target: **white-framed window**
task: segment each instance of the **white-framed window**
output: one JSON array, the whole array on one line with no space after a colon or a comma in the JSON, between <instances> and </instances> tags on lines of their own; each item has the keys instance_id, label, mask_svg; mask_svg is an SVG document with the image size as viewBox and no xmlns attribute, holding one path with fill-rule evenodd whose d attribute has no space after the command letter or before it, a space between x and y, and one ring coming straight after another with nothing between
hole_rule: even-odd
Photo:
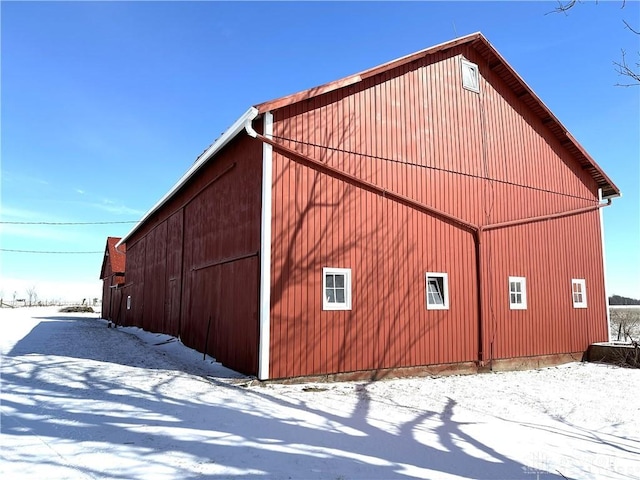
<instances>
[{"instance_id":1,"label":"white-framed window","mask_svg":"<svg viewBox=\"0 0 640 480\"><path fill-rule=\"evenodd\" d=\"M322 283L323 295L323 310L351 310L351 269L347 268L337 268L325 267L323 270L323 279Z\"/></svg>"},{"instance_id":2,"label":"white-framed window","mask_svg":"<svg viewBox=\"0 0 640 480\"><path fill-rule=\"evenodd\" d=\"M587 308L586 285L585 279L571 279L572 287L572 299L574 308Z\"/></svg>"},{"instance_id":3,"label":"white-framed window","mask_svg":"<svg viewBox=\"0 0 640 480\"><path fill-rule=\"evenodd\" d=\"M428 272L425 274L426 282L426 304L428 310L449 310L448 273L432 272Z\"/></svg>"},{"instance_id":4,"label":"white-framed window","mask_svg":"<svg viewBox=\"0 0 640 480\"><path fill-rule=\"evenodd\" d=\"M527 302L526 279L525 277L514 277L510 276L508 282L509 280L509 301L510 309L523 309L521 310L527 309Z\"/></svg>"},{"instance_id":5,"label":"white-framed window","mask_svg":"<svg viewBox=\"0 0 640 480\"><path fill-rule=\"evenodd\" d=\"M464 59L461 59L461 64L462 82L463 88L474 92L479 93L479 71L477 65Z\"/></svg>"},{"instance_id":6,"label":"white-framed window","mask_svg":"<svg viewBox=\"0 0 640 480\"><path fill-rule=\"evenodd\" d=\"M131 309L131 296L127 296L126 303L126 309L129 310Z\"/></svg>"}]
</instances>

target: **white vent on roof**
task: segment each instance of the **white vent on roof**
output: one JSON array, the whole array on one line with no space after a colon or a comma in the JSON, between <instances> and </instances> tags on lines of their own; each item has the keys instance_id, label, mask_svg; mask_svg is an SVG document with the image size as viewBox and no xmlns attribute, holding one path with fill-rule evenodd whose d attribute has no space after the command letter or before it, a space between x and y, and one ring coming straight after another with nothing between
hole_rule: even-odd
<instances>
[{"instance_id":1,"label":"white vent on roof","mask_svg":"<svg viewBox=\"0 0 640 480\"><path fill-rule=\"evenodd\" d=\"M462 83L464 88L475 92L479 94L479 74L477 65L464 59L461 59Z\"/></svg>"}]
</instances>

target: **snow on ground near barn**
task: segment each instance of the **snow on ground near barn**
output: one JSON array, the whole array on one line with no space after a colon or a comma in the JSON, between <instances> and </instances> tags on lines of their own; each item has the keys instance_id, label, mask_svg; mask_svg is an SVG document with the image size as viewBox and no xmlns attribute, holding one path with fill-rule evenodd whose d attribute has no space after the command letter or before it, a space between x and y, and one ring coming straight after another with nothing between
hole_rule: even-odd
<instances>
[{"instance_id":1,"label":"snow on ground near barn","mask_svg":"<svg viewBox=\"0 0 640 480\"><path fill-rule=\"evenodd\" d=\"M607 479L640 478L640 371L603 365L577 363L535 371L350 383L249 386L247 380L163 335L150 334L134 328L111 329L94 314L62 314L51 308L0 310L2 332L0 470L1 478L68 479L310 478L325 479L425 478L442 479L534 479L538 478Z\"/></svg>"}]
</instances>

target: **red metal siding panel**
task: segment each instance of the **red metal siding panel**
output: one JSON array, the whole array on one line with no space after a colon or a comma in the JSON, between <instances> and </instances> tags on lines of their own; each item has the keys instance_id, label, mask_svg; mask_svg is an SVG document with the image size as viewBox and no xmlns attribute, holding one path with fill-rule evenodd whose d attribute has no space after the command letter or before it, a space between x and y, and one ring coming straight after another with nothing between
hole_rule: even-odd
<instances>
[{"instance_id":1,"label":"red metal siding panel","mask_svg":"<svg viewBox=\"0 0 640 480\"><path fill-rule=\"evenodd\" d=\"M478 325L474 243L472 234L394 202L299 165L279 153L274 155L273 199L271 374L275 377L468 361L477 359ZM596 185L545 126L470 47L425 58L349 87L276 110L274 131L277 140L290 148L394 192L481 225L569 210L596 203ZM603 307L595 297L587 312L568 311L560 287L579 274L571 272L583 261L590 291L602 293L601 255L593 245L599 242L599 225L584 219L592 214L488 232L482 249L488 260L483 274L486 359L570 351L601 336ZM349 312L322 312L321 273L323 266L352 268L353 280L353 309ZM451 308L447 311L426 311L424 274L428 271L448 272ZM505 311L507 275L530 276L531 308L525 312ZM461 88L459 65L461 55L480 64L480 95ZM563 265L553 283L543 280L559 261ZM572 318L582 315L585 322L572 324L558 318ZM575 242L575 250L562 254L566 241ZM519 330L512 325L516 315L524 318Z\"/></svg>"},{"instance_id":2,"label":"red metal siding panel","mask_svg":"<svg viewBox=\"0 0 640 480\"><path fill-rule=\"evenodd\" d=\"M493 251L503 251L511 254L494 255L491 272L493 279L488 285L487 293L492 299L493 311L487 313L487 343L485 348L493 350L494 358L502 358L584 351L591 342L607 340L606 321L606 308L601 260L598 211L593 213L490 232L487 239ZM527 278L528 309L520 311L509 309L507 280L509 276L523 276ZM581 278L586 280L588 309L573 309L571 293L571 278Z\"/></svg>"},{"instance_id":3,"label":"red metal siding panel","mask_svg":"<svg viewBox=\"0 0 640 480\"><path fill-rule=\"evenodd\" d=\"M390 201L326 177L320 177L313 196L302 189L303 182L297 183L285 204L284 196L276 199L276 204L283 200L280 208L274 208L275 223L282 227L274 236L272 256L274 279L272 303L272 372L275 377L338 371L372 369L435 363L442 357L451 362L473 360L473 343L460 339L453 352L445 352L444 339L463 331L463 312L473 310L474 295L460 297L452 309L453 319L446 318L446 313L425 310L425 289L424 272L429 271L446 271L443 266L460 264L457 272L473 269L473 243L471 235L448 225L441 227L432 218L425 218ZM352 268L353 279L353 312L325 312L321 310L321 272L323 266ZM296 169L316 176L305 168L287 162L279 178L284 179ZM298 352L308 346L312 363L303 371ZM466 275L451 271L450 284L464 284ZM433 241L429 234L437 228L444 228L447 234ZM308 245L305 239L314 239L317 247L310 251L303 248ZM296 300L306 296L305 308L296 308ZM456 244L455 239L468 247L452 251ZM316 333L312 336L304 336L309 329ZM276 164L287 161L276 156Z\"/></svg>"}]
</instances>

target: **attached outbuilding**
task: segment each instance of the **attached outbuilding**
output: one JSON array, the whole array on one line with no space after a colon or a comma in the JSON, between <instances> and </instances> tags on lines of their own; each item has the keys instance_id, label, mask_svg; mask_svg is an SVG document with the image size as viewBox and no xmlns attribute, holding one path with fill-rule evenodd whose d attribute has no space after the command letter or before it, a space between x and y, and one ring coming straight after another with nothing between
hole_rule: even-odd
<instances>
[{"instance_id":1,"label":"attached outbuilding","mask_svg":"<svg viewBox=\"0 0 640 480\"><path fill-rule=\"evenodd\" d=\"M100 278L103 282L102 302L101 315L105 319L120 323L124 309L122 303L123 301L122 290L125 284L126 246L124 243L117 245L121 238L117 237L108 237L105 249L101 270Z\"/></svg>"},{"instance_id":2,"label":"attached outbuilding","mask_svg":"<svg viewBox=\"0 0 640 480\"><path fill-rule=\"evenodd\" d=\"M195 163L118 244L127 246L125 312L119 322L179 336L186 345L211 354L228 367L265 379L338 374L363 375L402 374L451 369L511 368L580 358L590 343L608 340L601 208L621 193L604 172L482 34L477 33L444 43L334 82L251 107L197 159Z\"/></svg>"}]
</instances>

